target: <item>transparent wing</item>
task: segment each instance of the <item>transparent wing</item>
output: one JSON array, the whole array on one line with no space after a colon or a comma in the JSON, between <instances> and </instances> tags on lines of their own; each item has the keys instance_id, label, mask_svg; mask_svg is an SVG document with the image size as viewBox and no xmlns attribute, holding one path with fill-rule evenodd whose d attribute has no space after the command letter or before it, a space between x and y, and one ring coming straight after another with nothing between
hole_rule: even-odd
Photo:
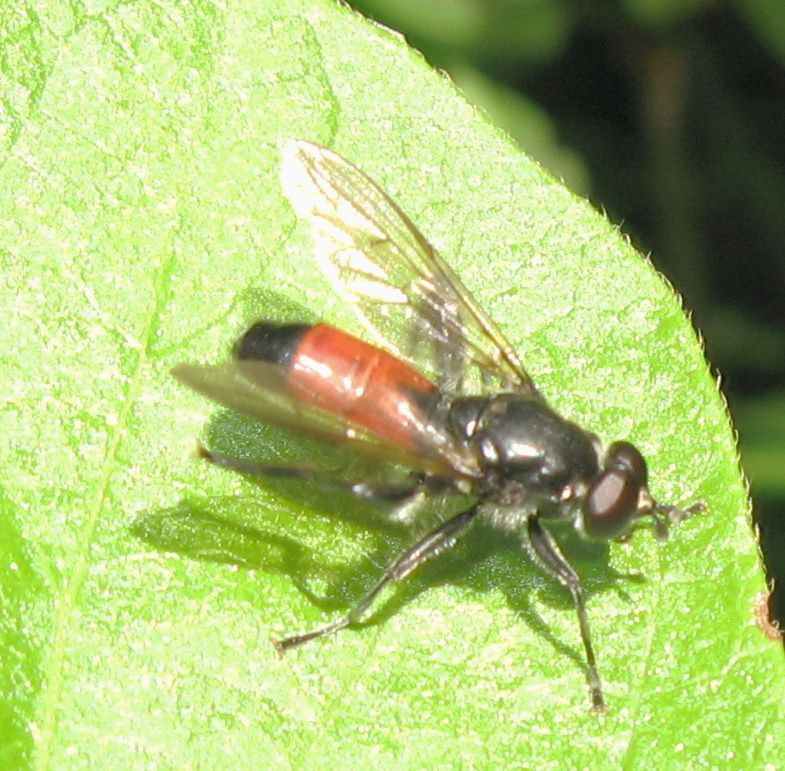
<instances>
[{"instance_id":1,"label":"transparent wing","mask_svg":"<svg viewBox=\"0 0 785 771\"><path fill-rule=\"evenodd\" d=\"M297 214L311 222L319 263L340 296L349 301L374 341L435 379L444 390L456 393L484 393L501 390L512 390L539 397L536 387L525 372L514 351L491 319L482 311L458 278L394 201L360 170L331 150L302 140L291 140L282 151L281 183Z\"/></svg>"},{"instance_id":2,"label":"transparent wing","mask_svg":"<svg viewBox=\"0 0 785 771\"><path fill-rule=\"evenodd\" d=\"M476 464L452 439L443 429L412 414L407 424L397 423L395 427L398 431L403 424L417 441L417 449L409 449L352 422L341 415L321 409L287 393L286 373L280 366L266 362L251 360L208 366L181 364L172 369L172 374L186 385L224 406L265 423L293 430L332 445L346 448L372 458L443 476L472 478L479 474Z\"/></svg>"}]
</instances>

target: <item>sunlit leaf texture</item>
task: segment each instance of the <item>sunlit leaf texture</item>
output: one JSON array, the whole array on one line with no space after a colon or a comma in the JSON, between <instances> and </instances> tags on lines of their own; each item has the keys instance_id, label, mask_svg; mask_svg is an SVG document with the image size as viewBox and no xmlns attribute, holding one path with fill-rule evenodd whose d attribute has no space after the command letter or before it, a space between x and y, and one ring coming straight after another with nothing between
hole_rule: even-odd
<instances>
[{"instance_id":1,"label":"sunlit leaf texture","mask_svg":"<svg viewBox=\"0 0 785 771\"><path fill-rule=\"evenodd\" d=\"M12 2L0 8L0 258L2 262L0 584L0 765L4 768L367 768L762 767L785 756L782 654L754 624L753 603L763 584L730 425L699 343L673 292L603 217L532 163L398 37L333 2ZM255 317L318 319L352 325L313 266L308 231L296 219L278 184L279 146L293 136L332 146L381 183L445 255L516 346L541 389L554 405L604 438L635 440L649 457L654 495L676 503L704 499L710 512L683 524L664 545L644 531L628 544L588 546L566 532L562 542L584 578L609 711L590 712L582 652L570 598L531 567L517 542L480 528L466 544L386 596L368 625L278 659L269 638L312 628L346 610L417 533L386 522L382 506L365 506L310 484L257 484L195 461L196 438L244 458L306 459L330 469L347 459L228 414L175 382L168 373L178 361L215 362L227 356L232 341Z\"/></svg>"}]
</instances>

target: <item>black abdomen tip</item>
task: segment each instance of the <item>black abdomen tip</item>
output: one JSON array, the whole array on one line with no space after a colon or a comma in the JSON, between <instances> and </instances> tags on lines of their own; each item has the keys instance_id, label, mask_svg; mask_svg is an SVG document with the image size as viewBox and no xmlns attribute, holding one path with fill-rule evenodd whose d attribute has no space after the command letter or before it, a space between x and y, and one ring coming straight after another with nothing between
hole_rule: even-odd
<instances>
[{"instance_id":1,"label":"black abdomen tip","mask_svg":"<svg viewBox=\"0 0 785 771\"><path fill-rule=\"evenodd\" d=\"M299 346L302 339L311 326L307 324L278 324L271 322L258 322L252 326L239 338L234 347L234 357L239 360L258 360L267 361L286 366L290 363Z\"/></svg>"}]
</instances>

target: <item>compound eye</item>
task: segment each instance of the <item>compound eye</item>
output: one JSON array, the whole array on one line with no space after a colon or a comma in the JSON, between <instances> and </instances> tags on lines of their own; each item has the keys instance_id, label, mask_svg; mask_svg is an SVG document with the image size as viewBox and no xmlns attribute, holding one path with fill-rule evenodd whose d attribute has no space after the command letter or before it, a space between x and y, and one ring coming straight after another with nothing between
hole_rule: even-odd
<instances>
[{"instance_id":1,"label":"compound eye","mask_svg":"<svg viewBox=\"0 0 785 771\"><path fill-rule=\"evenodd\" d=\"M640 485L637 479L628 471L617 468L610 468L602 472L596 479L590 488L583 503L583 523L586 534L592 537L611 540L618 538L626 534L632 521L636 515Z\"/></svg>"},{"instance_id":2,"label":"compound eye","mask_svg":"<svg viewBox=\"0 0 785 771\"><path fill-rule=\"evenodd\" d=\"M613 468L628 472L640 487L646 487L648 474L647 469L647 465L642 455L635 446L627 442L621 441L617 441L610 445L607 452L605 465L609 468Z\"/></svg>"}]
</instances>

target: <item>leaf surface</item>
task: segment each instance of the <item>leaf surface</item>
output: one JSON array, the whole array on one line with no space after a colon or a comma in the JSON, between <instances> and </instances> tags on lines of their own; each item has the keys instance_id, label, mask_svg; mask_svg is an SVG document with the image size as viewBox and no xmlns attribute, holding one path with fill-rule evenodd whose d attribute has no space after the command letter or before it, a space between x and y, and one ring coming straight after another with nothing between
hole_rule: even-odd
<instances>
[{"instance_id":1,"label":"leaf surface","mask_svg":"<svg viewBox=\"0 0 785 771\"><path fill-rule=\"evenodd\" d=\"M11 3L0 17L4 61L0 113L0 290L6 314L2 343L1 625L4 659L0 685L3 767L202 767L267 768L372 767L661 767L669 762L757 767L783 755L782 653L754 626L752 606L763 584L729 420L696 338L672 291L606 220L521 154L397 36L327 2L237 2L225 6L196 1L110 4ZM247 458L314 459L328 468L340 461L329 453L223 412L173 381L168 372L180 361L219 361L248 322L263 317L354 323L313 267L307 228L298 223L278 184L279 144L293 136L332 146L380 183L438 247L515 345L544 394L558 409L605 439L630 438L648 455L654 496L677 503L705 499L710 513L683 524L666 545L641 532L630 544L596 547L565 535L564 547L585 579L592 627L610 711L590 713L577 625L569 597L531 567L516 542L485 529L386 598L367 625L278 659L269 638L311 629L345 611L416 534L386 522L382 511L312 486L280 481L262 486L194 461L194 439Z\"/></svg>"}]
</instances>

